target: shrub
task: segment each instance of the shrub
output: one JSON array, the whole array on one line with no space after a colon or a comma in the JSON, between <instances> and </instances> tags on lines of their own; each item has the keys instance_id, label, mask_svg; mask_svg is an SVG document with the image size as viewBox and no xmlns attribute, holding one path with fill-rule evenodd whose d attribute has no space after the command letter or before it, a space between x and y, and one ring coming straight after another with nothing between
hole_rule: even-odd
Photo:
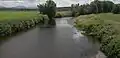
<instances>
[{"instance_id":1,"label":"shrub","mask_svg":"<svg viewBox=\"0 0 120 58\"><path fill-rule=\"evenodd\" d=\"M108 57L109 58L120 58L120 39L113 39L110 41L111 42L105 45L103 50L102 50Z\"/></svg>"}]
</instances>

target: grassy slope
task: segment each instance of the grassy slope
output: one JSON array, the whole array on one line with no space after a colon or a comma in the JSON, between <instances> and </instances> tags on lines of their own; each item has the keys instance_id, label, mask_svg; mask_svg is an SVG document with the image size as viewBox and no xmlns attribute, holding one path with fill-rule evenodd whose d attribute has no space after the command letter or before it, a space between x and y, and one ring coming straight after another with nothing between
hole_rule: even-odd
<instances>
[{"instance_id":1,"label":"grassy slope","mask_svg":"<svg viewBox=\"0 0 120 58\"><path fill-rule=\"evenodd\" d=\"M0 20L12 20L16 19L14 20L18 19L16 20L21 19L32 19L37 16L38 12L37 14L37 11L0 11Z\"/></svg>"},{"instance_id":2,"label":"grassy slope","mask_svg":"<svg viewBox=\"0 0 120 58\"><path fill-rule=\"evenodd\" d=\"M108 13L102 13L100 14L96 14L86 15L82 15L77 18L79 20L84 20L80 23L86 23L86 20L85 22L83 21L87 19L88 20L89 20L89 18L94 16L102 20L104 21L102 22L109 23L113 24L115 28L119 31L120 31L119 27L120 29L120 14L116 14ZM93 22L87 21L89 25L90 24L93 23L99 23L97 22L91 21Z\"/></svg>"},{"instance_id":3,"label":"grassy slope","mask_svg":"<svg viewBox=\"0 0 120 58\"><path fill-rule=\"evenodd\" d=\"M83 15L78 17L76 23L78 24L76 25L78 29L85 28L83 29L87 29L87 28L83 26L86 26L84 25L89 26L90 29L86 30L89 32L89 31L92 32L89 30L94 30L92 31L97 30L98 30L96 34L100 34L101 30L101 28L100 30L98 26L97 26L94 28L90 27L90 25L97 24L97 23L104 24L104 23L107 24L111 24L113 28L114 29L108 28L103 29L102 28L103 32L105 32L103 31L108 32L108 37L107 34L103 36L105 36L105 38L101 38L104 40L103 41L101 44L105 46L101 46L103 52L104 50L105 54L109 57L108 58L112 57L113 58L120 58L120 54L119 56L120 52L120 38L119 40L120 36L120 14L116 14L106 13L102 13L100 14L95 14L87 15ZM113 29L118 31L116 32L115 32L117 36L115 38L114 36L112 40L111 41L111 36L113 36L109 34L112 33L108 31L112 30L110 31L114 30ZM99 20L95 20L94 18L101 19ZM108 27L108 26L103 25L103 26ZM93 33L95 33L94 31ZM81 27L82 26L84 27ZM102 36L102 33L101 34ZM105 44L106 43L108 44Z\"/></svg>"},{"instance_id":4,"label":"grassy slope","mask_svg":"<svg viewBox=\"0 0 120 58\"><path fill-rule=\"evenodd\" d=\"M105 23L109 23L113 24L113 25L115 28L116 29L120 32L120 28L119 30L120 26L120 14L114 14L108 13L106 14L101 14L97 15L100 19L104 20Z\"/></svg>"}]
</instances>

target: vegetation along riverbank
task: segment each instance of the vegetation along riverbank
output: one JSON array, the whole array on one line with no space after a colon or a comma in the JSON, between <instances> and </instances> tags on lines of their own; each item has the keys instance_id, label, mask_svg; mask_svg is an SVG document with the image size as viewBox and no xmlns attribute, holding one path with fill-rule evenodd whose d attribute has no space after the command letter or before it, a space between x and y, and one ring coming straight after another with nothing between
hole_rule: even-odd
<instances>
[{"instance_id":1,"label":"vegetation along riverbank","mask_svg":"<svg viewBox=\"0 0 120 58\"><path fill-rule=\"evenodd\" d=\"M39 7L35 9L16 9L10 8L11 9L10 11L8 10L9 8L3 9L1 8L2 11L0 11L0 37L5 37L12 36L12 35L17 33L21 31L25 31L34 27L37 25L46 23L47 20L47 25L53 26L57 25L56 24L55 18L70 17L76 17L76 19L74 23L74 26L79 30L83 31L82 33L88 36L90 36L94 38L95 39L99 40L100 44L100 50L109 58L120 58L120 28L119 30L120 26L120 4L115 4L114 2L110 1L103 1L97 0L91 1L88 5L88 3L82 5L80 4L72 4L71 7L64 7L58 8L56 3L52 0L48 0L43 4L39 4L35 6ZM67 21L66 19L65 23ZM2 40L1 38L0 40Z\"/></svg>"},{"instance_id":2,"label":"vegetation along riverbank","mask_svg":"<svg viewBox=\"0 0 120 58\"><path fill-rule=\"evenodd\" d=\"M75 27L79 30L85 31L82 33L89 36L93 36L92 37L99 40L101 44L100 49L101 51L105 53L106 56L108 56L108 58L118 58L120 57L119 53L120 55L120 46L119 48L120 44L120 38L119 40L120 34L120 28L119 30L120 26L120 22L119 17L120 19L120 14L105 13L100 13L102 14L99 14L95 15L97 14L86 15L82 15L77 18L76 19L75 23Z\"/></svg>"},{"instance_id":3,"label":"vegetation along riverbank","mask_svg":"<svg viewBox=\"0 0 120 58\"><path fill-rule=\"evenodd\" d=\"M105 1L95 0L93 1L89 4L82 4L84 5L76 4L75 5L73 4L71 5L72 15L72 16L77 17L75 23L75 27L79 30L85 31L82 33L89 36L93 36L92 37L99 40L101 44L100 45L100 50L105 53L105 55L109 58L120 58L120 38L119 40L120 36L120 18L119 20L120 16L120 4L116 4L112 1Z\"/></svg>"},{"instance_id":4,"label":"vegetation along riverbank","mask_svg":"<svg viewBox=\"0 0 120 58\"><path fill-rule=\"evenodd\" d=\"M49 20L47 19L49 18L44 18L47 16L40 14L38 14L37 11L0 11L0 36L3 36L1 37L6 36L4 37L9 36L10 36L17 33L21 31L25 31L36 26L38 24L43 24L45 19Z\"/></svg>"}]
</instances>

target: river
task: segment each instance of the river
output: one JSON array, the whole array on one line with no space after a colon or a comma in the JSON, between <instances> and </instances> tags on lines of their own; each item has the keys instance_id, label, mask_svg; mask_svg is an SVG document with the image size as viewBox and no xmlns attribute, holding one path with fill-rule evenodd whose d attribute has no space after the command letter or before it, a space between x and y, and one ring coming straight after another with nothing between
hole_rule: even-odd
<instances>
[{"instance_id":1,"label":"river","mask_svg":"<svg viewBox=\"0 0 120 58\"><path fill-rule=\"evenodd\" d=\"M56 26L53 28L40 28L40 26L37 26L37 27L33 29L13 37L9 38L10 39L4 42L0 45L0 58L96 58L94 57L97 53L98 55L99 49L99 43L95 40L89 38L89 39L85 36L83 35L72 26L73 24L73 19L69 17L67 18L60 18L56 19Z\"/></svg>"}]
</instances>

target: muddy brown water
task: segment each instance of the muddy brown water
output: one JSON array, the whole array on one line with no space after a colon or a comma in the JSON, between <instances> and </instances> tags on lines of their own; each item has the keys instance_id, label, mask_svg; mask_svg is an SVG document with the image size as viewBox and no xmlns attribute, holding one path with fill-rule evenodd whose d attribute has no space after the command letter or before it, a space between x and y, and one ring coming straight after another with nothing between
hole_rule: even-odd
<instances>
[{"instance_id":1,"label":"muddy brown water","mask_svg":"<svg viewBox=\"0 0 120 58\"><path fill-rule=\"evenodd\" d=\"M56 19L56 23L57 23L56 27L52 28L41 28L38 26L35 28L29 31L22 34L20 34L11 38L0 45L0 58L90 58L97 54L97 53L99 50L99 43L95 40L89 39L85 36L81 34L72 26L73 24L73 19L69 17L67 18L60 18Z\"/></svg>"}]
</instances>

